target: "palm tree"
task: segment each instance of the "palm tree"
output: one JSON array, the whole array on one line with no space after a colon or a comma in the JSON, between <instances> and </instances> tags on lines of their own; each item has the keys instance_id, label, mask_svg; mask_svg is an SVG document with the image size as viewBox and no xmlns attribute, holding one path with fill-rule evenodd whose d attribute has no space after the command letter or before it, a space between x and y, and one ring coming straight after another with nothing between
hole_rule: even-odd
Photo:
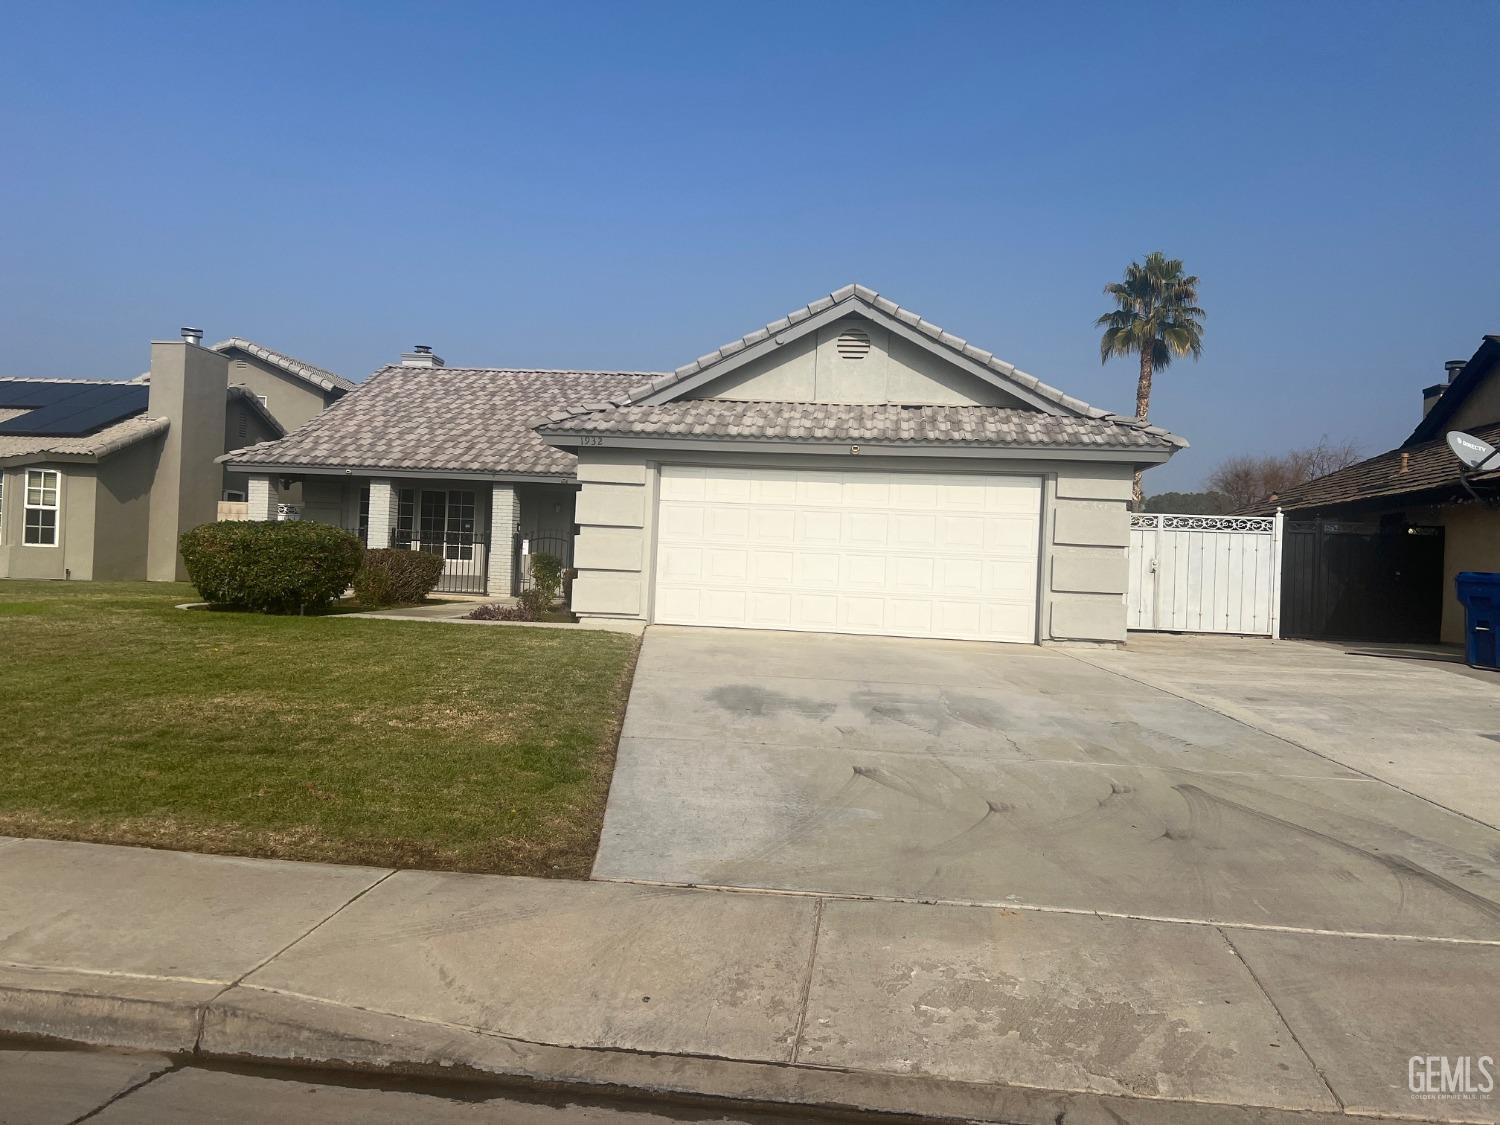
<instances>
[{"instance_id":1,"label":"palm tree","mask_svg":"<svg viewBox=\"0 0 1500 1125\"><path fill-rule=\"evenodd\" d=\"M1147 255L1144 263L1131 262L1121 281L1107 285L1104 291L1116 301L1118 308L1099 317L1094 325L1105 330L1100 341L1101 363L1115 356L1139 355L1139 373L1136 400L1136 417L1142 422L1148 422L1153 372L1167 368L1175 358L1191 354L1195 360L1201 355L1204 311L1196 305L1199 277L1183 274L1183 262L1156 251ZM1134 507L1139 510L1142 503L1141 471L1137 470L1134 480Z\"/></svg>"}]
</instances>

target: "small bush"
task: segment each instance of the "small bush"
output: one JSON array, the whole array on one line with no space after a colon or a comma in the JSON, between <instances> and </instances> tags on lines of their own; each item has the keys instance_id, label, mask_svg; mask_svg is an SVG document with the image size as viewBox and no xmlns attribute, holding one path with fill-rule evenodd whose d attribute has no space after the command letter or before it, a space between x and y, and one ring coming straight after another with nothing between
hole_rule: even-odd
<instances>
[{"instance_id":1,"label":"small bush","mask_svg":"<svg viewBox=\"0 0 1500 1125\"><path fill-rule=\"evenodd\" d=\"M202 525L180 535L179 545L191 580L202 597L210 603L266 613L299 613L323 608L341 596L359 569L364 549L357 537L336 527L301 521L227 521Z\"/></svg>"},{"instance_id":2,"label":"small bush","mask_svg":"<svg viewBox=\"0 0 1500 1125\"><path fill-rule=\"evenodd\" d=\"M444 566L443 557L428 552L396 549L374 549L365 551L363 564L353 580L354 591L361 604L371 606L422 602L439 582Z\"/></svg>"},{"instance_id":3,"label":"small bush","mask_svg":"<svg viewBox=\"0 0 1500 1125\"><path fill-rule=\"evenodd\" d=\"M551 553L542 552L530 555L530 570L533 587L542 596L544 606L549 607L555 603L562 587L563 577L563 564L559 557Z\"/></svg>"},{"instance_id":4,"label":"small bush","mask_svg":"<svg viewBox=\"0 0 1500 1125\"><path fill-rule=\"evenodd\" d=\"M488 621L539 621L548 607L538 590L528 589L520 594L515 605L503 605L496 603L487 603L478 606L465 616L470 619Z\"/></svg>"}]
</instances>

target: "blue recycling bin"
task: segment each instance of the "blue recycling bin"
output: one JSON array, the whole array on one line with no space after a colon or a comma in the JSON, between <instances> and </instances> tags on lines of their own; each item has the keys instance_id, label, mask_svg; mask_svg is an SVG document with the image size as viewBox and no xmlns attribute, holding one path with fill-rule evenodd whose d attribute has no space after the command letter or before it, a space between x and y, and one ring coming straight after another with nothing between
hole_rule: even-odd
<instances>
[{"instance_id":1,"label":"blue recycling bin","mask_svg":"<svg viewBox=\"0 0 1500 1125\"><path fill-rule=\"evenodd\" d=\"M1500 628L1500 574L1483 572L1459 572L1455 580L1457 597L1466 611L1466 663L1473 667L1500 669L1500 656L1497 652L1497 632Z\"/></svg>"}]
</instances>

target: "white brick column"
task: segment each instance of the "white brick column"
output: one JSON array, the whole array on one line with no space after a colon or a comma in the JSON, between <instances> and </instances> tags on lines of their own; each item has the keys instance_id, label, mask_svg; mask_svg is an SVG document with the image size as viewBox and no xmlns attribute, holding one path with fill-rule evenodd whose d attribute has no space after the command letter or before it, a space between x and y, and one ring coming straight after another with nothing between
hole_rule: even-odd
<instances>
[{"instance_id":1,"label":"white brick column","mask_svg":"<svg viewBox=\"0 0 1500 1125\"><path fill-rule=\"evenodd\" d=\"M398 520L398 490L390 479L373 479L369 485L369 503L366 547L372 549L390 548L391 536Z\"/></svg>"},{"instance_id":2,"label":"white brick column","mask_svg":"<svg viewBox=\"0 0 1500 1125\"><path fill-rule=\"evenodd\" d=\"M265 475L253 475L248 478L247 494L248 504L248 519L252 521L275 521L278 515L279 492L275 478Z\"/></svg>"},{"instance_id":3,"label":"white brick column","mask_svg":"<svg viewBox=\"0 0 1500 1125\"><path fill-rule=\"evenodd\" d=\"M507 484L495 483L492 488L492 498L490 518L490 543L487 567L487 593L493 597L510 597L515 591L514 558L514 536L519 525L520 509L514 486Z\"/></svg>"}]
</instances>

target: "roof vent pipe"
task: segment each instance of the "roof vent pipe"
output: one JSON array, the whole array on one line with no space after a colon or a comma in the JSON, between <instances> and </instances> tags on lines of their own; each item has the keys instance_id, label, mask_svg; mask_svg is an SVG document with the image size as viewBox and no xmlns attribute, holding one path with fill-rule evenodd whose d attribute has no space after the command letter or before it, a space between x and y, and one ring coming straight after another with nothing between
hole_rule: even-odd
<instances>
[{"instance_id":1,"label":"roof vent pipe","mask_svg":"<svg viewBox=\"0 0 1500 1125\"><path fill-rule=\"evenodd\" d=\"M445 364L444 360L435 354L431 345L414 345L412 351L401 354L401 366L424 368L442 368Z\"/></svg>"},{"instance_id":2,"label":"roof vent pipe","mask_svg":"<svg viewBox=\"0 0 1500 1125\"><path fill-rule=\"evenodd\" d=\"M203 329L195 327L184 327L180 329L181 338L185 342L200 347L203 336Z\"/></svg>"}]
</instances>

